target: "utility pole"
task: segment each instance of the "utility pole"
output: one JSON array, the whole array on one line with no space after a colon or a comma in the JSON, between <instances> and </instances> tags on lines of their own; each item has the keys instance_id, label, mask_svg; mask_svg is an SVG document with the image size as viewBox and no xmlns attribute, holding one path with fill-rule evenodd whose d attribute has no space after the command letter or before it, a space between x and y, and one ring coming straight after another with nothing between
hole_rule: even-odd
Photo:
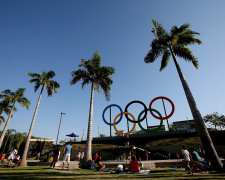
<instances>
[{"instance_id":1,"label":"utility pole","mask_svg":"<svg viewBox=\"0 0 225 180\"><path fill-rule=\"evenodd\" d=\"M164 110L166 117L167 115L165 107L164 100L162 99ZM168 130L170 131L169 122L168 124L168 119L166 119L167 121Z\"/></svg>"},{"instance_id":2,"label":"utility pole","mask_svg":"<svg viewBox=\"0 0 225 180\"><path fill-rule=\"evenodd\" d=\"M100 137L99 126L98 127L98 137Z\"/></svg>"},{"instance_id":3,"label":"utility pole","mask_svg":"<svg viewBox=\"0 0 225 180\"><path fill-rule=\"evenodd\" d=\"M84 128L83 131L81 141L83 141L84 135Z\"/></svg>"},{"instance_id":4,"label":"utility pole","mask_svg":"<svg viewBox=\"0 0 225 180\"><path fill-rule=\"evenodd\" d=\"M59 133L60 127L61 125L62 115L65 115L66 113L61 112L61 115L59 125L58 131L57 135L56 144L57 145Z\"/></svg>"}]
</instances>

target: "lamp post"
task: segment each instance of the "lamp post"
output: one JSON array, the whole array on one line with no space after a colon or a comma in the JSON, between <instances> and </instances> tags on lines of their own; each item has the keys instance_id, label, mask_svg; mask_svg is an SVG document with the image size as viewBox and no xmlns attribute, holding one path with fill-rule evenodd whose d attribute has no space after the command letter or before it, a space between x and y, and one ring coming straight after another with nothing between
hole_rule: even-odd
<instances>
[{"instance_id":1,"label":"lamp post","mask_svg":"<svg viewBox=\"0 0 225 180\"><path fill-rule=\"evenodd\" d=\"M65 115L66 113L61 112L61 115L59 125L58 131L57 135L56 144L57 145L59 133L61 123L62 117L62 115Z\"/></svg>"}]
</instances>

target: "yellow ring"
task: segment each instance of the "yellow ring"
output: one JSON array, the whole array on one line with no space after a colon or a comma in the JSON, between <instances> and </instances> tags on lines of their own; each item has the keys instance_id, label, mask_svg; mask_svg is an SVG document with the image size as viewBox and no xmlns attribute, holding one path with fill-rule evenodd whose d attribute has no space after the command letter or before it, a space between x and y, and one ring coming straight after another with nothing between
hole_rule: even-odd
<instances>
[{"instance_id":1,"label":"yellow ring","mask_svg":"<svg viewBox=\"0 0 225 180\"><path fill-rule=\"evenodd\" d=\"M136 123L132 123L134 124L132 128L129 132L125 133L123 133L119 131L118 130L116 127L116 121L121 114L120 112L115 118L113 124L115 131L120 135L124 136L128 134L128 135L132 133L135 129L136 125ZM127 112L123 112L123 114L126 114L131 116L133 120L134 122L135 120L135 119L133 115L131 113Z\"/></svg>"}]
</instances>

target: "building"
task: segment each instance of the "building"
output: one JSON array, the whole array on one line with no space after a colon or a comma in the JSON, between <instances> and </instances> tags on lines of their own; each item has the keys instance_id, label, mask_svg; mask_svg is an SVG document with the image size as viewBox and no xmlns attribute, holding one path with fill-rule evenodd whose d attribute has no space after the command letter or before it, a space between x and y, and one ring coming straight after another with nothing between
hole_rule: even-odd
<instances>
[{"instance_id":1,"label":"building","mask_svg":"<svg viewBox=\"0 0 225 180\"><path fill-rule=\"evenodd\" d=\"M160 126L148 126L147 129L150 130L156 129ZM159 130L158 132L165 132L165 125L162 125L162 126Z\"/></svg>"},{"instance_id":2,"label":"building","mask_svg":"<svg viewBox=\"0 0 225 180\"><path fill-rule=\"evenodd\" d=\"M179 121L173 122L172 128L177 131L183 131L192 132L196 132L195 124L194 120L186 120L182 121Z\"/></svg>"}]
</instances>

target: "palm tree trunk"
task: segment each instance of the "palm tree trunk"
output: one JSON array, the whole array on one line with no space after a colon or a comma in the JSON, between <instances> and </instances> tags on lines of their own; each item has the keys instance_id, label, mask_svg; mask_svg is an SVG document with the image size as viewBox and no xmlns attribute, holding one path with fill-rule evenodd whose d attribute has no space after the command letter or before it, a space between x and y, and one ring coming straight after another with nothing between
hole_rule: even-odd
<instances>
[{"instance_id":1,"label":"palm tree trunk","mask_svg":"<svg viewBox=\"0 0 225 180\"><path fill-rule=\"evenodd\" d=\"M205 125L201 115L196 104L193 96L185 79L177 61L174 53L172 48L170 48L171 53L177 70L183 87L188 103L192 113L192 115L195 121L195 125L198 133L202 142L202 143L207 155L209 156L213 168L214 168L218 170L222 170L223 166L223 165L216 151L210 136L208 131Z\"/></svg>"},{"instance_id":2,"label":"palm tree trunk","mask_svg":"<svg viewBox=\"0 0 225 180\"><path fill-rule=\"evenodd\" d=\"M85 150L84 159L84 164L87 164L84 166L87 166L88 161L91 161L92 159L92 128L93 112L93 105L94 89L94 85L92 82L91 93L90 103L89 118L88 126L87 137Z\"/></svg>"},{"instance_id":3,"label":"palm tree trunk","mask_svg":"<svg viewBox=\"0 0 225 180\"><path fill-rule=\"evenodd\" d=\"M6 123L2 132L0 140L0 148L1 148L4 138L7 128L11 118L13 111L14 106L15 102L12 107L9 115Z\"/></svg>"},{"instance_id":4,"label":"palm tree trunk","mask_svg":"<svg viewBox=\"0 0 225 180\"><path fill-rule=\"evenodd\" d=\"M33 128L35 121L35 120L37 113L40 102L40 101L44 87L44 85L43 85L40 93L38 101L36 107L33 117L32 122L30 126L29 132L27 138L27 139L24 150L21 163L21 164L19 165L23 167L27 165L27 161L26 161L28 149L29 149L30 138L31 138Z\"/></svg>"}]
</instances>

